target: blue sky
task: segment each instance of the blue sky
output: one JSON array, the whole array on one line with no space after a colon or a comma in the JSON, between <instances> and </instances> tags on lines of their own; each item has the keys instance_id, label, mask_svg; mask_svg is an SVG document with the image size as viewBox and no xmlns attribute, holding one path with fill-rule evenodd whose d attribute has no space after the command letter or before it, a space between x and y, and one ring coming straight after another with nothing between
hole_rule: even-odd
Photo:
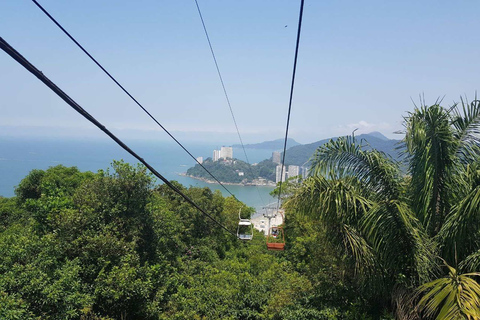
<instances>
[{"instance_id":1,"label":"blue sky","mask_svg":"<svg viewBox=\"0 0 480 320\"><path fill-rule=\"evenodd\" d=\"M394 139L393 132L401 129L402 116L413 109L412 99L416 101L421 93L428 104L441 97L447 106L464 94L471 99L478 88L480 45L479 37L480 21L477 16L480 6L479 1L306 1L291 125L291 137L303 143L349 133L358 127L360 132L379 131ZM74 1L44 0L39 2L97 58L166 127L183 140L200 140L208 142L237 143L235 129L216 72L193 0L161 1ZM199 0L241 132L246 142L255 142L282 137L286 119L299 1L273 0L216 1ZM5 0L0 2L0 35L48 76L81 105L122 138L167 139L166 135L123 94L30 0ZM95 129L4 53L0 51L0 135L101 136Z\"/></svg>"}]
</instances>

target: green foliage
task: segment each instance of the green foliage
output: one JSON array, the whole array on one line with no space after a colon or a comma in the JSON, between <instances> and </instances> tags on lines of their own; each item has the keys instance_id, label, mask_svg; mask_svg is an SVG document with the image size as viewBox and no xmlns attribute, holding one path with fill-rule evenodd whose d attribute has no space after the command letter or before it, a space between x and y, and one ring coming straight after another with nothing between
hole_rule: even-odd
<instances>
[{"instance_id":1,"label":"green foliage","mask_svg":"<svg viewBox=\"0 0 480 320\"><path fill-rule=\"evenodd\" d=\"M300 186L304 179L300 176L296 177L292 177L287 179L287 180L282 182L281 199L283 200L293 195ZM277 198L280 192L280 182L278 182L276 188L270 192L270 195Z\"/></svg>"},{"instance_id":2,"label":"green foliage","mask_svg":"<svg viewBox=\"0 0 480 320\"><path fill-rule=\"evenodd\" d=\"M157 266L139 265L138 257L131 255L123 256L119 264L113 266L107 265L99 272L95 282L95 309L99 311L103 314L107 314L116 318L153 318L155 310L158 304L158 299L162 299L162 292L156 290L156 286L161 285L161 268Z\"/></svg>"},{"instance_id":3,"label":"green foliage","mask_svg":"<svg viewBox=\"0 0 480 320\"><path fill-rule=\"evenodd\" d=\"M278 255L266 251L264 238L257 231L253 241L246 243L238 241L192 207L165 185L154 186L152 178L142 166L134 167L122 162L113 162L112 170L100 171L96 174L79 172L76 168L54 167L44 171L34 170L18 185L16 198L0 200L1 225L0 236L0 319L180 319L189 318L230 319L245 318L254 319L281 318L281 311L287 308L293 315L298 308L307 308L305 296L313 290L309 280L294 270L291 264ZM232 197L224 198L219 191L212 192L209 188L185 188L176 182L172 182L192 199L230 229L236 230L240 209L242 218L249 218L255 211Z\"/></svg>"},{"instance_id":4,"label":"green foliage","mask_svg":"<svg viewBox=\"0 0 480 320\"><path fill-rule=\"evenodd\" d=\"M471 277L476 276L480 276L478 272L474 273L458 274L456 269L445 263L449 271L448 276L444 278L440 278L428 283L424 284L418 288L418 293L423 295L418 304L420 310L425 316L434 318L438 320L475 319L480 319L480 285Z\"/></svg>"},{"instance_id":5,"label":"green foliage","mask_svg":"<svg viewBox=\"0 0 480 320\"><path fill-rule=\"evenodd\" d=\"M0 197L0 231L9 226L10 224L23 218L25 212L20 208L18 207L17 203L17 199L13 198L6 198Z\"/></svg>"},{"instance_id":6,"label":"green foliage","mask_svg":"<svg viewBox=\"0 0 480 320\"><path fill-rule=\"evenodd\" d=\"M15 192L20 201L24 201L28 199L39 199L42 193L41 186L41 182L45 174L44 170L33 170L20 182L19 186L16 187Z\"/></svg>"},{"instance_id":7,"label":"green foliage","mask_svg":"<svg viewBox=\"0 0 480 320\"><path fill-rule=\"evenodd\" d=\"M277 164L272 162L271 160L263 160L256 165L251 167L253 171L255 175L255 176L264 178L271 181L275 181L276 177L276 168Z\"/></svg>"},{"instance_id":8,"label":"green foliage","mask_svg":"<svg viewBox=\"0 0 480 320\"><path fill-rule=\"evenodd\" d=\"M242 202L231 196L226 198L223 207L223 211L222 215L226 217L225 224L229 229L234 230L237 228L238 221L239 217L239 212L242 219L250 219L255 212L255 208L245 206Z\"/></svg>"},{"instance_id":9,"label":"green foliage","mask_svg":"<svg viewBox=\"0 0 480 320\"><path fill-rule=\"evenodd\" d=\"M480 104L464 102L447 110L437 104L418 108L406 117L405 163L399 163L355 137L345 137L330 141L318 149L312 160L312 176L304 180L291 179L283 185L286 250L282 252L266 251L265 237L255 230L253 240L243 243L224 231L165 185L157 185L143 166L134 166L115 160L111 169L94 173L58 166L43 170L34 170L17 186L15 198L0 198L0 319L13 319L340 319L478 319L480 306L478 278L480 263L480 181L479 142ZM250 218L255 211L233 197L224 198L219 191L194 187L187 188L174 181L174 185L229 229L236 231L240 210L242 218ZM206 165L218 166L221 180L239 178L236 170L243 171L247 180L274 174L275 166L270 160L248 168L244 162L214 163L207 159ZM449 272L446 277L438 263L443 260L457 269L447 266Z\"/></svg>"},{"instance_id":10,"label":"green foliage","mask_svg":"<svg viewBox=\"0 0 480 320\"><path fill-rule=\"evenodd\" d=\"M404 164L398 164L381 152L366 148L363 142L353 137L342 137L331 141L318 148L312 159L312 176L294 189L293 195L285 203L286 210L306 218L317 220L321 225L319 232L328 246L334 248L335 255L342 264L348 278L353 274L356 279L351 284L366 300L360 303L365 307L373 307L377 310L395 311L398 318L418 316L411 302L415 287L427 282L420 291L424 293L426 289L435 288L421 300L421 305L426 306L428 317L439 314L441 319L476 317L478 298L476 294L467 290L462 298L455 292L462 289L460 281L473 291L477 286L473 279L458 276L451 271L449 280L432 280L440 275L438 255L451 263L461 260L460 266L471 271L480 266L480 222L479 171L478 158L480 111L480 105L477 100L469 104L462 100L462 110L457 104L447 110L438 104L418 107L405 118ZM474 311L460 315L461 306L454 308L455 301L472 307ZM408 176L402 177L402 167L407 168ZM375 315L372 309L367 310L369 314Z\"/></svg>"},{"instance_id":11,"label":"green foliage","mask_svg":"<svg viewBox=\"0 0 480 320\"><path fill-rule=\"evenodd\" d=\"M33 315L29 312L27 307L23 300L22 300L15 295L12 295L2 291L0 291L0 318L8 320L22 320L33 319Z\"/></svg>"},{"instance_id":12,"label":"green foliage","mask_svg":"<svg viewBox=\"0 0 480 320\"><path fill-rule=\"evenodd\" d=\"M37 227L42 229L42 231L46 231L49 226L48 222L51 218L51 216L57 213L61 210L73 207L73 195L77 188L85 181L92 178L93 174L89 172L82 173L75 167L68 168L61 165L52 167L45 171L41 170L32 170L26 178L22 180L16 190L17 198L21 205L37 222Z\"/></svg>"},{"instance_id":13,"label":"green foliage","mask_svg":"<svg viewBox=\"0 0 480 320\"><path fill-rule=\"evenodd\" d=\"M14 296L26 306L29 313L55 319L73 319L78 317L82 308L91 303L91 297L82 290L83 286L80 276L81 268L78 259L64 262L59 261L59 251L51 237L43 236L44 237L35 236L34 230L28 226L15 225L1 234L0 239L2 251L0 261L0 289L9 294Z\"/></svg>"},{"instance_id":14,"label":"green foliage","mask_svg":"<svg viewBox=\"0 0 480 320\"><path fill-rule=\"evenodd\" d=\"M454 131L450 120L449 111L436 104L429 107L423 106L417 109L406 118L406 131L405 142L409 158L409 172L412 178L410 196L412 205L422 223L431 235L438 233L450 208L448 197L449 180L453 169L456 146L457 142L454 138Z\"/></svg>"},{"instance_id":15,"label":"green foliage","mask_svg":"<svg viewBox=\"0 0 480 320\"><path fill-rule=\"evenodd\" d=\"M235 250L230 250L225 259L206 264L198 261L192 261L185 265L185 278L177 293L171 300L172 314L166 314L166 318L183 319L187 318L210 319L254 319L279 318L281 310L287 308L294 309L305 293L311 290L311 285L308 280L292 270L290 264L275 258L265 250L264 242L257 236L257 240L247 244L240 243L240 247Z\"/></svg>"}]
</instances>

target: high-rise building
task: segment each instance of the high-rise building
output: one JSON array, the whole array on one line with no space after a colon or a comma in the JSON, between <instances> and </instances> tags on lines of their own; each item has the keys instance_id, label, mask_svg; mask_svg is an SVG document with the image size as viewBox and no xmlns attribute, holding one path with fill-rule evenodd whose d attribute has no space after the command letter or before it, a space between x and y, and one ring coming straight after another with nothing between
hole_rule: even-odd
<instances>
[{"instance_id":1,"label":"high-rise building","mask_svg":"<svg viewBox=\"0 0 480 320\"><path fill-rule=\"evenodd\" d=\"M219 160L220 158L220 150L214 150L213 153L213 161L215 162Z\"/></svg>"},{"instance_id":2,"label":"high-rise building","mask_svg":"<svg viewBox=\"0 0 480 320\"><path fill-rule=\"evenodd\" d=\"M282 165L277 165L276 168L276 180L275 182L277 183L281 181L284 182L286 177L286 171L284 167L283 170L283 176L282 173Z\"/></svg>"},{"instance_id":3,"label":"high-rise building","mask_svg":"<svg viewBox=\"0 0 480 320\"><path fill-rule=\"evenodd\" d=\"M302 174L303 178L307 178L309 171L309 167L303 166L301 167L302 171Z\"/></svg>"},{"instance_id":4,"label":"high-rise building","mask_svg":"<svg viewBox=\"0 0 480 320\"><path fill-rule=\"evenodd\" d=\"M195 159L199 162L197 163L203 164L203 157L198 157Z\"/></svg>"},{"instance_id":5,"label":"high-rise building","mask_svg":"<svg viewBox=\"0 0 480 320\"><path fill-rule=\"evenodd\" d=\"M220 152L220 158L227 159L227 158L232 159L233 157L233 148L231 147L226 147L222 146Z\"/></svg>"},{"instance_id":6,"label":"high-rise building","mask_svg":"<svg viewBox=\"0 0 480 320\"><path fill-rule=\"evenodd\" d=\"M272 154L272 162L275 163L280 164L281 162L281 153L277 151L274 151Z\"/></svg>"},{"instance_id":7,"label":"high-rise building","mask_svg":"<svg viewBox=\"0 0 480 320\"><path fill-rule=\"evenodd\" d=\"M295 165L289 165L288 168L288 178L295 177L299 175L300 173L300 167Z\"/></svg>"}]
</instances>

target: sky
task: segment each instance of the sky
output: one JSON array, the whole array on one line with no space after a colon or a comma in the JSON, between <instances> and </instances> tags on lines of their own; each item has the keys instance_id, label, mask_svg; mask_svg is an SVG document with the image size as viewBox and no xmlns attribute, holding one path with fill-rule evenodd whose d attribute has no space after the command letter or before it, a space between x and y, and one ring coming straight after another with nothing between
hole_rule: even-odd
<instances>
[{"instance_id":1,"label":"sky","mask_svg":"<svg viewBox=\"0 0 480 320\"><path fill-rule=\"evenodd\" d=\"M472 100L479 88L480 58L480 1L332 1L306 0L289 136L303 144L334 136L349 134L357 128L360 134L378 130L390 138L400 138L395 132L402 129L402 121L422 95L428 105L440 98L447 107L464 96ZM196 8L194 0L80 1L38 0L41 4L169 130L180 140L232 144L239 143L235 127L222 90ZM198 0L204 17L243 140L247 144L284 137L300 1L286 0ZM121 138L169 140L168 136L149 118L29 0L2 0L0 4L0 36L17 50L83 107ZM0 136L99 137L103 135L5 53L0 52Z\"/></svg>"}]
</instances>

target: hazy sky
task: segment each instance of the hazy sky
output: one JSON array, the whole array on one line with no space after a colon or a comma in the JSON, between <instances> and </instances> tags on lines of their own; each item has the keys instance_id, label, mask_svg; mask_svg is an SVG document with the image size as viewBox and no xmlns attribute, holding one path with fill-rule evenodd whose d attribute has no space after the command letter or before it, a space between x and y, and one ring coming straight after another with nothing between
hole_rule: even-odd
<instances>
[{"instance_id":1,"label":"hazy sky","mask_svg":"<svg viewBox=\"0 0 480 320\"><path fill-rule=\"evenodd\" d=\"M401 128L402 117L414 108L411 99L418 101L419 94L424 94L428 104L445 95L444 104L449 105L463 94L472 99L479 86L480 58L480 1L334 1L306 0L291 124L291 137L303 143L349 133L357 127L361 132L380 131L390 137ZM40 0L41 4L55 17L166 127L185 140L205 139L214 142L237 143L234 127L193 0L80 1ZM199 0L239 126L246 143L283 137L285 125L299 6L299 1L288 0ZM127 97L29 0L1 0L0 5L0 35L81 105L121 137L168 139L166 135ZM0 51L0 135L96 136L100 134L40 82L4 53Z\"/></svg>"}]
</instances>

